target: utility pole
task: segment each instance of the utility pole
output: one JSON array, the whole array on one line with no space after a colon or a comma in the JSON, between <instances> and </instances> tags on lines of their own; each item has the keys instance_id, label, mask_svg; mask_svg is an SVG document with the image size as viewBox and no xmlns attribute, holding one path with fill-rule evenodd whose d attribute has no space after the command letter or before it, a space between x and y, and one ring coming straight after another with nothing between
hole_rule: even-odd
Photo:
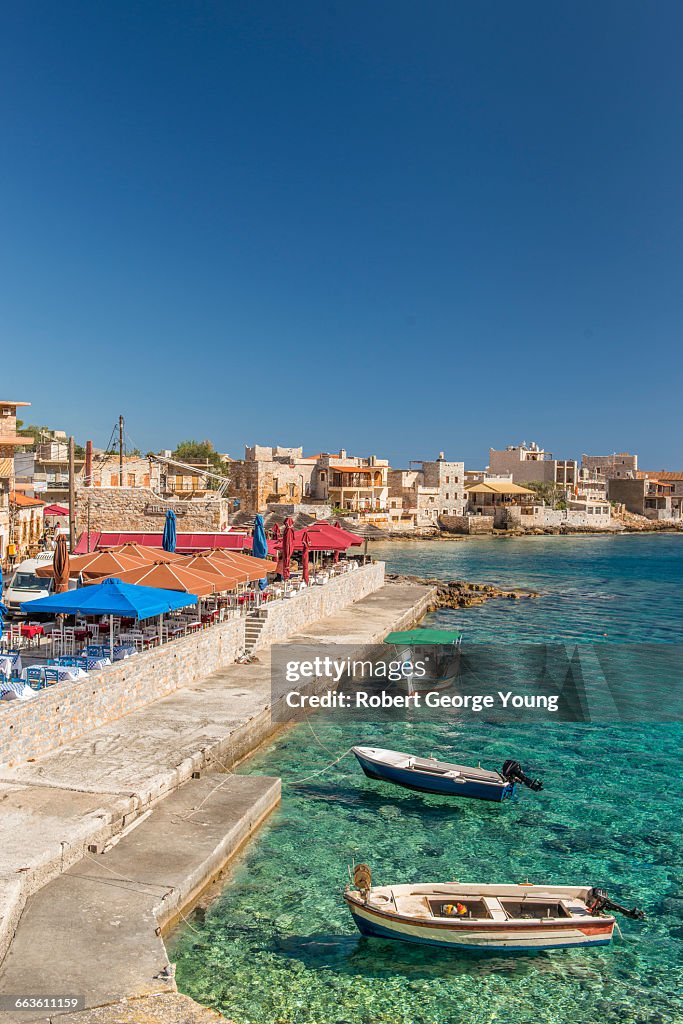
<instances>
[{"instance_id":1,"label":"utility pole","mask_svg":"<svg viewBox=\"0 0 683 1024\"><path fill-rule=\"evenodd\" d=\"M69 500L69 544L70 552L73 552L75 547L75 439L70 435L68 443L68 478Z\"/></svg>"},{"instance_id":2,"label":"utility pole","mask_svg":"<svg viewBox=\"0 0 683 1024\"><path fill-rule=\"evenodd\" d=\"M123 439L124 419L122 414L119 417L119 486L123 488Z\"/></svg>"}]
</instances>

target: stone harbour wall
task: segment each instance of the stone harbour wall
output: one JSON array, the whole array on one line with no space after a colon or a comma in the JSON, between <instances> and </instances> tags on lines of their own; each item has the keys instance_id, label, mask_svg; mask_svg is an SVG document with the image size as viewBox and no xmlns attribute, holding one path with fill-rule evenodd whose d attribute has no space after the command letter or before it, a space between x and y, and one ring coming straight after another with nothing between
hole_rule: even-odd
<instances>
[{"instance_id":1,"label":"stone harbour wall","mask_svg":"<svg viewBox=\"0 0 683 1024\"><path fill-rule=\"evenodd\" d=\"M254 649L257 650L273 642L282 641L301 630L311 623L339 611L380 588L384 583L385 565L382 561L368 564L334 579L323 585L311 585L307 590L300 592L290 599L285 599L266 607L263 614L264 624Z\"/></svg>"},{"instance_id":2,"label":"stone harbour wall","mask_svg":"<svg viewBox=\"0 0 683 1024\"><path fill-rule=\"evenodd\" d=\"M39 692L35 698L26 702L14 701L0 705L0 766L10 767L29 758L38 757L74 739L201 679L218 669L234 662L244 648L244 619L234 619L220 625L141 653L95 672L80 680L60 683Z\"/></svg>"},{"instance_id":3,"label":"stone harbour wall","mask_svg":"<svg viewBox=\"0 0 683 1024\"><path fill-rule=\"evenodd\" d=\"M241 617L149 650L90 674L81 680L61 683L40 692L32 700L0 702L0 767L12 767L29 759L39 757L91 731L194 683L231 664L244 652L246 619ZM343 609L381 587L384 581L384 563L371 563L320 586L314 586L290 599L275 602L267 608L267 621L257 647L262 648L274 640L281 640L319 619Z\"/></svg>"}]
</instances>

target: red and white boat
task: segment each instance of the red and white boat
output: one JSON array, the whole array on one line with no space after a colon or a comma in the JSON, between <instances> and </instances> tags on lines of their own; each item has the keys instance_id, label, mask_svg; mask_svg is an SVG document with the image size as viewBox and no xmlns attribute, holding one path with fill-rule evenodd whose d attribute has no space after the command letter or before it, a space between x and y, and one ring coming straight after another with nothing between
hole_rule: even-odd
<instances>
[{"instance_id":1,"label":"red and white boat","mask_svg":"<svg viewBox=\"0 0 683 1024\"><path fill-rule=\"evenodd\" d=\"M343 896L362 935L462 950L525 951L603 945L610 943L616 922L613 911L638 920L645 918L641 910L624 908L610 900L604 890L583 886L547 886L527 884L469 884L451 883L372 887L368 865L358 865L354 871L354 888L348 887Z\"/></svg>"}]
</instances>

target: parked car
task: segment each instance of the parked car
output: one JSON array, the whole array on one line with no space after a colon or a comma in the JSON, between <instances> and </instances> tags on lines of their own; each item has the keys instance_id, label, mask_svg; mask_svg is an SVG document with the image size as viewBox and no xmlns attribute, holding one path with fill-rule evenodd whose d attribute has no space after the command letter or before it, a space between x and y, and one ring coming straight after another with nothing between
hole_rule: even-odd
<instances>
[{"instance_id":1,"label":"parked car","mask_svg":"<svg viewBox=\"0 0 683 1024\"><path fill-rule=\"evenodd\" d=\"M38 553L36 558L24 560L17 565L5 591L3 602L8 609L9 617L16 618L30 617L37 620L50 618L53 616L36 614L31 615L21 609L22 603L48 596L53 590L53 581L51 577L40 577L36 575L36 569L40 566L52 562L53 552L47 552ZM69 589L76 588L76 581L69 581Z\"/></svg>"}]
</instances>

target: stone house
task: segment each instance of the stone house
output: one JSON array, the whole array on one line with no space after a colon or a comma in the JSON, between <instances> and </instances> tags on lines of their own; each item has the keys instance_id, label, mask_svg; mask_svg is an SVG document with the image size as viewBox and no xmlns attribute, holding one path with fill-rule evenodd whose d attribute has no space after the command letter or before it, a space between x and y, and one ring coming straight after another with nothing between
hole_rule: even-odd
<instances>
[{"instance_id":1,"label":"stone house","mask_svg":"<svg viewBox=\"0 0 683 1024\"><path fill-rule=\"evenodd\" d=\"M537 499L534 492L512 481L498 480L488 478L482 481L469 484L465 487L468 503L468 512L472 515L481 515L493 518L495 526L503 528L508 525L509 519L506 511L511 508L532 508Z\"/></svg>"},{"instance_id":2,"label":"stone house","mask_svg":"<svg viewBox=\"0 0 683 1024\"><path fill-rule=\"evenodd\" d=\"M438 528L441 517L463 516L467 503L465 488L465 471L463 462L447 461L442 451L436 460L415 462L419 468L399 469L390 469L388 473L389 497L388 501L390 525L394 528Z\"/></svg>"},{"instance_id":3,"label":"stone house","mask_svg":"<svg viewBox=\"0 0 683 1024\"><path fill-rule=\"evenodd\" d=\"M569 493L574 490L578 477L578 465L576 460L556 460L551 453L542 449L535 443L524 442L520 445L511 445L503 450L489 449L489 474L510 474L515 483L523 484L534 482L554 484Z\"/></svg>"},{"instance_id":4,"label":"stone house","mask_svg":"<svg viewBox=\"0 0 683 1024\"><path fill-rule=\"evenodd\" d=\"M671 512L673 517L683 517L683 472L660 470L645 473L645 476L652 481L657 480L661 486L669 489Z\"/></svg>"},{"instance_id":5,"label":"stone house","mask_svg":"<svg viewBox=\"0 0 683 1024\"><path fill-rule=\"evenodd\" d=\"M625 452L599 456L582 455L581 466L582 470L586 470L590 477L608 480L616 478L635 478L638 473L638 456Z\"/></svg>"},{"instance_id":6,"label":"stone house","mask_svg":"<svg viewBox=\"0 0 683 1024\"><path fill-rule=\"evenodd\" d=\"M95 453L92 457L92 466L88 467L84 464L77 477L77 485L82 484L98 488L151 488L158 491L160 487L161 470L159 465L149 458L138 456L124 456L122 470L118 454Z\"/></svg>"},{"instance_id":7,"label":"stone house","mask_svg":"<svg viewBox=\"0 0 683 1024\"><path fill-rule=\"evenodd\" d=\"M37 498L29 497L20 492L9 492L9 515L12 541L15 546L14 562L18 562L25 558L34 557L39 549L40 542L44 532L44 521L43 512L46 504Z\"/></svg>"},{"instance_id":8,"label":"stone house","mask_svg":"<svg viewBox=\"0 0 683 1024\"><path fill-rule=\"evenodd\" d=\"M315 469L315 461L303 457L303 449L278 446L267 446L255 445L245 447L244 459L231 461L229 493L231 498L237 500L241 511L252 513L264 511L268 505L281 503L297 505L310 502L312 495L312 480Z\"/></svg>"},{"instance_id":9,"label":"stone house","mask_svg":"<svg viewBox=\"0 0 683 1024\"><path fill-rule=\"evenodd\" d=\"M388 491L388 462L372 456L366 458L349 456L343 448L336 454L321 453L304 458L302 448L255 446L246 447L244 460L235 460L230 463L230 497L239 501L241 510L251 513L259 512L274 504L303 505L320 503L360 513L385 511L387 505Z\"/></svg>"},{"instance_id":10,"label":"stone house","mask_svg":"<svg viewBox=\"0 0 683 1024\"><path fill-rule=\"evenodd\" d=\"M609 500L623 504L628 512L655 520L679 519L681 512L680 498L674 502L673 491L674 481L660 479L660 474L653 476L639 471L637 478L610 478L608 485Z\"/></svg>"}]
</instances>

